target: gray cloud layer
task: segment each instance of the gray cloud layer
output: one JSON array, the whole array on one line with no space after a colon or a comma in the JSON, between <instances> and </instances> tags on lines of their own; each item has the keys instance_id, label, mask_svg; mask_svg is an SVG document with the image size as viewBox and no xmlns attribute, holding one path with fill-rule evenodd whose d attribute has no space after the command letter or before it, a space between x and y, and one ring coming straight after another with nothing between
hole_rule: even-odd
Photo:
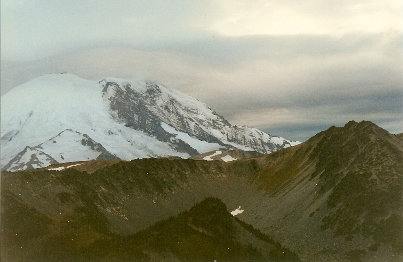
<instances>
[{"instance_id":1,"label":"gray cloud layer","mask_svg":"<svg viewBox=\"0 0 403 262\"><path fill-rule=\"evenodd\" d=\"M106 76L153 79L194 96L207 103L234 123L255 126L275 134L303 140L331 125L340 125L352 119L373 121L392 132L403 132L403 74L401 46L403 42L403 33L392 26L394 20L385 26L376 22L370 24L375 31L366 30L353 19L365 10L378 17L388 14L393 18L393 1L386 2L382 9L377 1L340 2L331 13L325 14L325 7L315 0L308 1L302 5L283 2L275 4L276 10L296 14L302 22L313 18L323 22L325 29L307 26L299 34L284 26L284 34L268 34L263 30L261 35L251 35L229 26L243 20L246 27L254 18L240 11L246 4L228 8L210 1L185 4L181 1L118 1L127 5L124 9L105 1L82 1L74 3L59 0L46 5L50 1L38 1L36 7L30 7L29 1L15 0L5 18L2 11L2 53L6 55L2 62L2 94L14 86L44 73L68 71L86 78L99 79ZM356 31L352 32L337 26L337 18L349 21ZM22 34L35 45L30 46L28 41L13 45L3 39L4 34L13 40L22 40ZM259 18L259 5L246 5L262 22L266 17ZM321 34L326 28L334 29L336 33ZM16 15L28 15L21 21L17 21ZM55 23L41 28L46 21ZM257 1L263 6L270 1ZM34 25L21 24L32 20ZM14 3L24 3L23 7L19 7ZM367 21L363 14L360 21ZM36 31L29 32L35 25Z\"/></svg>"}]
</instances>

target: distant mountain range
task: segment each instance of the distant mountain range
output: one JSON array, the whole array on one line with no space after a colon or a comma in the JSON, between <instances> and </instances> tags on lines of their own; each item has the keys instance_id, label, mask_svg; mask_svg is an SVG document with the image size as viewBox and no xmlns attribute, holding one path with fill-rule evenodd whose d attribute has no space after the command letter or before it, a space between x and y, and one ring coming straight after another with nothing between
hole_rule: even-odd
<instances>
[{"instance_id":1,"label":"distant mountain range","mask_svg":"<svg viewBox=\"0 0 403 262\"><path fill-rule=\"evenodd\" d=\"M225 162L175 158L139 159L130 161L112 160L98 160L56 164L50 167L16 172L3 172L1 188L2 214L2 257L9 261L73 261L124 261L294 261L403 261L403 141L400 135L393 135L372 123L365 121L359 123L352 121L341 127L331 127L299 145L279 150L270 154ZM217 150L200 157L225 157L227 152ZM232 217L228 211L235 211L236 216Z\"/></svg>"},{"instance_id":2,"label":"distant mountain range","mask_svg":"<svg viewBox=\"0 0 403 262\"><path fill-rule=\"evenodd\" d=\"M50 164L93 159L110 159L115 158L126 160L141 158L168 156L177 156L185 158L215 150L240 149L246 151L255 151L265 154L300 143L265 133L257 129L244 126L234 126L203 103L191 97L152 81L133 81L121 79L107 78L98 82L86 80L70 74L52 74L42 76L19 86L2 96L1 111L1 165L4 170L13 171L49 166Z\"/></svg>"}]
</instances>

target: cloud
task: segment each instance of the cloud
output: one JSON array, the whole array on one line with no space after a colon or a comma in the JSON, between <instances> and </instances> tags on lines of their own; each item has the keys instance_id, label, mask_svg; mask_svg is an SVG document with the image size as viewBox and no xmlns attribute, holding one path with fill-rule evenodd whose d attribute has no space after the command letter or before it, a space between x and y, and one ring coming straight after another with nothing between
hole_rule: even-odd
<instances>
[{"instance_id":1,"label":"cloud","mask_svg":"<svg viewBox=\"0 0 403 262\"><path fill-rule=\"evenodd\" d=\"M316 0L310 0L301 2L291 1L277 1L257 0L252 2L244 0L237 1L225 0L186 1L178 0L121 0L117 1L101 0L56 0L52 1L44 0L29 1L25 0L2 0L1 18L2 50L3 59L26 61L50 56L88 46L96 47L115 44L143 46L157 46L175 44L185 41L197 41L207 37L273 35L328 35L341 37L347 34L371 34L402 31L402 25L400 17L403 10L403 4L396 0L364 0L327 2Z\"/></svg>"},{"instance_id":2,"label":"cloud","mask_svg":"<svg viewBox=\"0 0 403 262\"><path fill-rule=\"evenodd\" d=\"M388 0L384 1L370 0L341 1L333 2L316 0L300 1L270 1L266 0L248 1L235 1L225 0L220 2L223 12L222 17L213 23L212 30L218 31L221 35L234 36L280 34L292 35L299 34L331 34L342 35L348 33L357 32L374 33L397 30L401 30L401 14L403 10L403 4L395 0Z\"/></svg>"},{"instance_id":3,"label":"cloud","mask_svg":"<svg viewBox=\"0 0 403 262\"><path fill-rule=\"evenodd\" d=\"M268 130L280 131L285 128L304 126L304 132L307 132L307 126L320 127L324 125L341 124L352 119L364 119L376 121L390 127L389 123L401 124L397 119L401 118L403 80L401 74L401 61L399 57L399 42L402 35L390 34L359 35L340 38L320 36L225 37L160 47L158 52L155 47L141 50L133 47L122 47L84 48L78 51L28 63L10 65L3 68L3 78L23 82L31 78L44 73L68 71L90 79L100 79L106 76L153 79L192 95L205 102L236 124L246 124ZM294 132L293 137L300 139L306 137ZM402 124L395 128L403 128Z\"/></svg>"},{"instance_id":4,"label":"cloud","mask_svg":"<svg viewBox=\"0 0 403 262\"><path fill-rule=\"evenodd\" d=\"M1 10L1 19L2 49L3 59L10 60L29 61L63 53L87 46L91 46L95 48L109 44L152 45L157 42L161 42L193 38L204 34L201 25L205 19L202 10L209 8L207 1L201 7L201 3L176 0L155 0L151 1L143 0L134 1L128 0L111 1L107 0L56 0L52 1L44 0L29 1L21 0L4 0L4 6Z\"/></svg>"},{"instance_id":5,"label":"cloud","mask_svg":"<svg viewBox=\"0 0 403 262\"><path fill-rule=\"evenodd\" d=\"M394 132L403 131L402 113L403 60L401 49L403 38L400 20L402 4L393 0L380 1L372 0L340 1L334 2L314 0L299 2L289 0L279 1L193 1L171 0L136 1L120 0L118 5L115 1L91 0L84 1L72 0L38 1L6 0L2 2L1 32L2 66L1 90L3 94L13 87L41 74L67 71L86 78L98 80L107 76L126 78L143 78L155 80L194 96L205 102L234 123L254 126L292 138L305 139L326 126L342 124L350 120L371 120Z\"/></svg>"}]
</instances>

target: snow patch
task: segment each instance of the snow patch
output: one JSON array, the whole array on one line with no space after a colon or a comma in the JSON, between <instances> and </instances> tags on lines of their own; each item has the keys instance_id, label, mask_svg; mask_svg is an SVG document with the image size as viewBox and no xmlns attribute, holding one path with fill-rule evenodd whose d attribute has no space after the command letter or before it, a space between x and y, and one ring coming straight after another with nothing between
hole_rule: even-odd
<instances>
[{"instance_id":1,"label":"snow patch","mask_svg":"<svg viewBox=\"0 0 403 262\"><path fill-rule=\"evenodd\" d=\"M81 165L81 163L77 164L75 164L64 167L62 166L63 167L50 168L46 170L53 171L61 171L65 169L71 168L72 167Z\"/></svg>"},{"instance_id":2,"label":"snow patch","mask_svg":"<svg viewBox=\"0 0 403 262\"><path fill-rule=\"evenodd\" d=\"M214 157L214 156L222 154L222 151L216 151L216 152L208 156L206 156L202 159L208 161L213 161L212 157Z\"/></svg>"},{"instance_id":3,"label":"snow patch","mask_svg":"<svg viewBox=\"0 0 403 262\"><path fill-rule=\"evenodd\" d=\"M231 157L233 156L227 155L221 158L224 162L228 162L233 161L238 159Z\"/></svg>"},{"instance_id":4,"label":"snow patch","mask_svg":"<svg viewBox=\"0 0 403 262\"><path fill-rule=\"evenodd\" d=\"M240 205L238 208L233 211L230 212L232 216L235 216L244 212L243 208L242 210Z\"/></svg>"}]
</instances>

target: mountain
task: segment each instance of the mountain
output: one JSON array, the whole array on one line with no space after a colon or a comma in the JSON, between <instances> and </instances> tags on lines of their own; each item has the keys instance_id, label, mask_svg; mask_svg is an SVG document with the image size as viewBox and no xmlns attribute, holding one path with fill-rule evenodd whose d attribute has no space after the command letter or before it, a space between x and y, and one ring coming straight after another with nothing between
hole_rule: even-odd
<instances>
[{"instance_id":1,"label":"mountain","mask_svg":"<svg viewBox=\"0 0 403 262\"><path fill-rule=\"evenodd\" d=\"M344 259L354 261L399 261L403 259L403 197L403 143L400 139L368 121L357 122L351 121L341 128L333 127L320 133L298 147L277 152L268 157L265 168L259 173L257 179L272 196L271 200L254 207L269 209L271 216L264 221L258 222L266 225L264 232L271 234L302 256L315 256L320 260L337 260ZM285 206L278 206L279 201Z\"/></svg>"},{"instance_id":2,"label":"mountain","mask_svg":"<svg viewBox=\"0 0 403 262\"><path fill-rule=\"evenodd\" d=\"M65 242L55 242L54 250L61 246L81 247L80 252L87 252L92 244L104 241L104 232L113 233L121 239L145 232L150 236L151 243L166 231L153 230L147 231L152 226L173 216L177 217L210 196L220 199L239 220L250 225L294 253L303 261L401 261L403 257L403 198L403 141L372 123L351 121L343 127L331 127L299 145L281 150L268 155L225 162L174 158L140 159L130 161L100 160L68 164L60 171L45 168L16 172L3 172L1 185L2 215L2 252L9 254L19 254L15 247L29 250L25 257L34 255L30 252L46 252L39 248L43 235L52 236L56 233L66 235ZM186 244L202 248L200 242L187 239ZM256 235L250 241L252 247L259 250L259 245L254 243ZM153 249L150 243L140 247ZM181 228L175 221L173 228ZM190 228L184 225L185 232ZM47 247L48 252L54 249Z\"/></svg>"},{"instance_id":3,"label":"mountain","mask_svg":"<svg viewBox=\"0 0 403 262\"><path fill-rule=\"evenodd\" d=\"M35 168L39 168L48 166L52 164L58 163L54 158L40 150L35 147L31 147L27 146L4 166L4 170L13 171L23 170L28 169Z\"/></svg>"},{"instance_id":4,"label":"mountain","mask_svg":"<svg viewBox=\"0 0 403 262\"><path fill-rule=\"evenodd\" d=\"M98 82L83 79L70 74L53 74L39 77L19 86L2 96L1 111L1 165L11 171L34 166L29 163L21 163L27 158L29 162L31 156L15 158L24 154L26 147L38 149L33 152L37 166L45 166L51 162L47 159L41 163L44 154L50 156L59 163L63 162L93 159L98 159L100 151L103 158L116 158L127 160L138 158L169 156L176 156L185 158L214 150L224 149L240 149L246 151L255 151L265 154L299 143L267 134L257 129L244 126L234 126L204 104L189 96L151 81L132 81L120 79L107 78ZM74 160L62 159L61 155L69 155L70 141L75 147ZM56 148L47 142L57 136L61 136ZM84 138L97 147L91 148L81 142Z\"/></svg>"},{"instance_id":5,"label":"mountain","mask_svg":"<svg viewBox=\"0 0 403 262\"><path fill-rule=\"evenodd\" d=\"M5 170L12 171L22 170L30 168L34 168L45 167L56 163L71 162L83 160L100 159L117 159L117 157L108 152L102 145L96 142L86 135L70 129L66 129L54 137L34 147L27 147L9 162L4 168Z\"/></svg>"}]
</instances>

